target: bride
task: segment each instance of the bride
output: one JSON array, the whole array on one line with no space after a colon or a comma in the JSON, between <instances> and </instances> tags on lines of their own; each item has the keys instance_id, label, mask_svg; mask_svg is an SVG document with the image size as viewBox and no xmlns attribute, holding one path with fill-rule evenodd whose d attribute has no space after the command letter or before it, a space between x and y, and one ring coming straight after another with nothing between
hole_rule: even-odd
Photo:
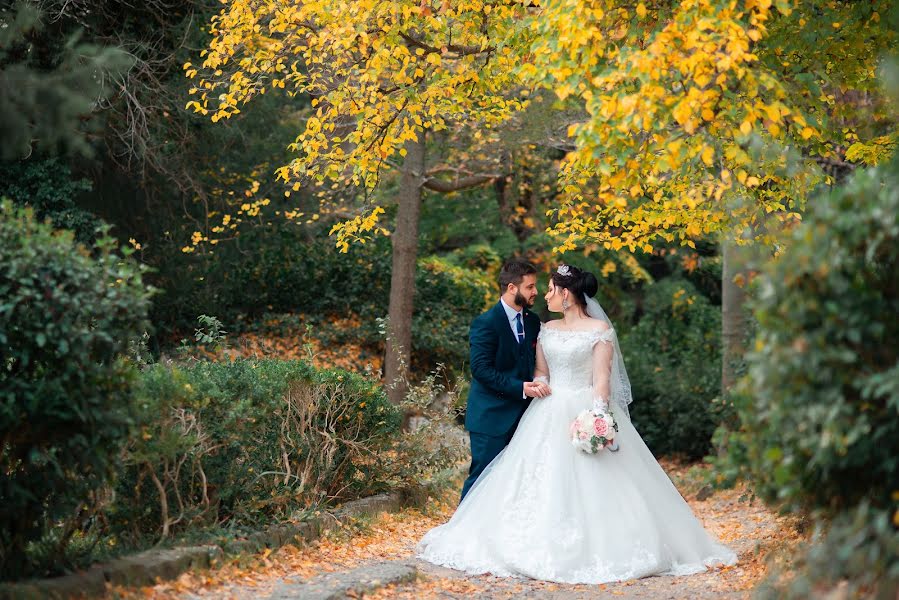
<instances>
[{"instance_id":1,"label":"bride","mask_svg":"<svg viewBox=\"0 0 899 600\"><path fill-rule=\"evenodd\" d=\"M418 544L417 555L430 562L474 574L489 573L499 576L526 577L568 584L595 584L660 574L683 575L703 571L709 566L735 563L735 553L710 538L629 421L630 386L614 328L594 298L598 285L594 275L564 264L552 276L546 298L549 311L562 313L564 318L544 324L538 337L535 382L539 377L551 387L551 396L533 399L507 448L484 470L449 522L428 532ZM569 425L578 413L593 406L596 401L610 408L619 426L616 452L607 449L589 455L575 448L570 441Z\"/></svg>"}]
</instances>

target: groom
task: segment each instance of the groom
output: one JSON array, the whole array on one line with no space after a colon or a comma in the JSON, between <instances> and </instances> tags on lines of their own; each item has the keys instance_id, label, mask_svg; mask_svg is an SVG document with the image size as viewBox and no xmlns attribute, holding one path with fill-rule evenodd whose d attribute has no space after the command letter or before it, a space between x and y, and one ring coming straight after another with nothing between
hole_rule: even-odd
<instances>
[{"instance_id":1,"label":"groom","mask_svg":"<svg viewBox=\"0 0 899 600\"><path fill-rule=\"evenodd\" d=\"M472 380L467 402L465 425L470 434L471 464L462 492L462 500L485 468L509 443L521 417L533 397L544 397L549 394L549 387L543 383L531 381L534 374L537 337L540 329L540 319L529 310L537 298L537 271L532 264L521 261L509 261L503 266L499 276L501 295L499 302L492 308L474 320L470 329L470 357Z\"/></svg>"}]
</instances>

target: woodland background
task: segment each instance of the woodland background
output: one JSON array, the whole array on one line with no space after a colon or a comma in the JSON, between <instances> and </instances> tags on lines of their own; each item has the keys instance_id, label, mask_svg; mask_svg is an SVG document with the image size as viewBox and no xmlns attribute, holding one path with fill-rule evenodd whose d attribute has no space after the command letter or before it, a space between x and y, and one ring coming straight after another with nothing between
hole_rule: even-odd
<instances>
[{"instance_id":1,"label":"woodland background","mask_svg":"<svg viewBox=\"0 0 899 600\"><path fill-rule=\"evenodd\" d=\"M463 451L435 432L453 425L465 403L469 321L496 301L498 269L506 257L524 256L546 274L562 260L598 274L599 298L617 325L634 391L633 420L654 454L713 462L711 485L747 484L766 503L801 516L817 543L795 561L796 572L764 593L800 596L843 580L853 595L885 597L899 585L899 363L896 350L899 272L895 36L899 17L891 2L547 2L540 8L513 2L396 2L403 19L391 20L369 2L254 3L157 0L142 3L44 0L3 4L0 10L0 256L0 498L0 572L5 579L52 575L158 543L235 536L275 520L297 519L323 505L432 480L460 461ZM296 34L307 22L321 26L311 39ZM426 416L426 426L410 431L409 415ZM455 42L437 48L447 31L457 31Z\"/></svg>"}]
</instances>

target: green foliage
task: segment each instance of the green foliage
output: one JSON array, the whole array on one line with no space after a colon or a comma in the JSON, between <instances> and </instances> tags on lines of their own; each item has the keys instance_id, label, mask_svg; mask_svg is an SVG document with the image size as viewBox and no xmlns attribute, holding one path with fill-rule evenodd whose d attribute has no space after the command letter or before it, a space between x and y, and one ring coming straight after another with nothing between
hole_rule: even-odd
<instances>
[{"instance_id":1,"label":"green foliage","mask_svg":"<svg viewBox=\"0 0 899 600\"><path fill-rule=\"evenodd\" d=\"M485 310L487 302L494 302L496 284L487 280L476 271L453 265L445 259L433 256L419 259L416 275L416 308L413 318L413 366L432 368L438 363L445 362L457 369L468 362L468 332L472 319Z\"/></svg>"},{"instance_id":2,"label":"green foliage","mask_svg":"<svg viewBox=\"0 0 899 600\"><path fill-rule=\"evenodd\" d=\"M143 285L140 267L114 252L115 242L104 233L91 250L75 243L70 232L55 232L50 225L33 220L32 210L17 208L5 200L0 209L0 471L4 476L0 481L0 574L22 576L32 568L23 552L28 542L41 539L50 523L79 513L92 491L105 483L127 434L133 370L121 357L129 342L146 330L150 291ZM56 546L62 552L70 532L59 539Z\"/></svg>"},{"instance_id":3,"label":"green foliage","mask_svg":"<svg viewBox=\"0 0 899 600\"><path fill-rule=\"evenodd\" d=\"M207 315L200 315L197 322L200 326L195 331L194 339L197 344L215 349L221 346L224 342L227 333L223 328L222 323L215 317Z\"/></svg>"},{"instance_id":4,"label":"green foliage","mask_svg":"<svg viewBox=\"0 0 899 600\"><path fill-rule=\"evenodd\" d=\"M337 251L330 240L308 236L308 232L295 226L281 224L250 229L240 236L236 244L220 244L213 255L174 255L155 281L165 292L154 307L155 320L172 329L185 330L193 326L194 316L199 312L216 315L224 321L239 326L241 320L254 320L266 313L301 313L308 321L323 322L317 331L322 334L328 333L327 321L334 318L352 318L359 321L359 329L351 332L353 341L377 346L384 342L376 320L387 315L391 263L389 240L381 239L343 254ZM477 270L456 266L444 259L431 256L420 258L416 279L416 312L413 318L413 366L419 372L429 372L439 361L457 369L468 360L467 331L471 320L484 309L487 297L495 285L487 282ZM339 344L347 340L340 333L329 342Z\"/></svg>"},{"instance_id":5,"label":"green foliage","mask_svg":"<svg viewBox=\"0 0 899 600\"><path fill-rule=\"evenodd\" d=\"M899 480L899 351L895 342L899 333L899 205L899 182L895 163L891 170L879 169L860 172L841 190L819 199L800 227L786 241L787 251L768 264L758 279L758 297L753 308L760 328L755 347L748 355L748 376L742 381L737 403L741 426L730 442L740 448L720 463L723 477L745 476L755 481L755 491L768 501L780 504L786 509L807 509L830 516L868 500L876 509L889 506Z\"/></svg>"},{"instance_id":6,"label":"green foliage","mask_svg":"<svg viewBox=\"0 0 899 600\"><path fill-rule=\"evenodd\" d=\"M107 512L114 531L128 545L138 545L142 540L163 538L186 529L214 524L250 525L274 518L290 518L310 506L379 491L378 462L373 458L390 443L401 422L401 413L391 405L377 383L341 370L318 371L301 361L240 360L223 363L201 361L178 366L156 364L143 373L137 390L138 410L135 428L125 454L126 465L116 484L116 501Z\"/></svg>"},{"instance_id":7,"label":"green foliage","mask_svg":"<svg viewBox=\"0 0 899 600\"><path fill-rule=\"evenodd\" d=\"M8 197L18 204L31 206L39 220L50 219L56 229L67 229L73 231L77 241L87 244L94 240L97 229L103 222L91 213L79 207L76 202L79 195L92 189L92 184L86 179L73 179L69 167L56 157L43 160L20 161L0 164L0 196Z\"/></svg>"},{"instance_id":8,"label":"green foliage","mask_svg":"<svg viewBox=\"0 0 899 600\"><path fill-rule=\"evenodd\" d=\"M896 115L887 109L888 94L884 94L876 73L883 57L894 50L899 29L899 10L896 3L889 0L873 0L869 2L834 2L827 0L806 0L794 5L796 10L772 20L768 34L757 50L760 61L784 82L788 100L796 106L801 107L820 125L822 135L817 141L824 149L833 144L843 153L847 161L871 163L886 135L897 133Z\"/></svg>"},{"instance_id":9,"label":"green foliage","mask_svg":"<svg viewBox=\"0 0 899 600\"><path fill-rule=\"evenodd\" d=\"M0 20L4 24L0 31L0 139L4 139L0 151L0 160L30 157L34 145L45 151L70 150L89 155L93 152L85 137L85 123L99 102L106 98L111 88L110 83L132 63L125 51L83 43L74 35L43 64L41 60L47 57L46 48L36 48L29 37L41 28L41 14L34 4L23 1L0 9Z\"/></svg>"},{"instance_id":10,"label":"green foliage","mask_svg":"<svg viewBox=\"0 0 899 600\"><path fill-rule=\"evenodd\" d=\"M620 340L634 394L631 416L646 443L655 454L683 454L692 458L700 458L709 451L711 436L723 416L723 406L720 401L721 369L720 312L687 281L671 278L647 286L642 308L645 312L639 322Z\"/></svg>"},{"instance_id":11,"label":"green foliage","mask_svg":"<svg viewBox=\"0 0 899 600\"><path fill-rule=\"evenodd\" d=\"M458 372L454 379L443 365L438 366L419 382L408 382L406 394L398 407L400 414L412 415L408 427L394 437L390 450L379 457L380 468L377 475L392 490L400 489L413 500L424 500L438 488L449 485L455 487L459 464L469 458L464 433L457 425L460 401L465 398L465 377Z\"/></svg>"}]
</instances>

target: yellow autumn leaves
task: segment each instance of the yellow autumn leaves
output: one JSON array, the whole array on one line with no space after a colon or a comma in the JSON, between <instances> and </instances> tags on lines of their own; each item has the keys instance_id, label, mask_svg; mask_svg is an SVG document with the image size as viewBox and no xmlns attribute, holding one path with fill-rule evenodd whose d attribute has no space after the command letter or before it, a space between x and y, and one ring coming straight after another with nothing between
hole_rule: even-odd
<instances>
[{"instance_id":1,"label":"yellow autumn leaves","mask_svg":"<svg viewBox=\"0 0 899 600\"><path fill-rule=\"evenodd\" d=\"M527 106L530 91L539 85L553 90L561 102L580 104L587 117L568 131L576 148L565 160L560 187L564 192L552 214L561 251L592 240L610 247L644 248L656 237L690 243L695 236L750 227L765 213L790 215L818 172L810 165L788 165L782 148L794 140L811 140L817 132L789 103L777 78L760 64L752 47L765 37L774 9L770 0L701 0L625 2L614 0L398 0L391 2L368 0L230 0L211 24L212 38L201 68L185 64L186 74L196 81L188 107L215 120L232 117L255 96L273 88L311 96L314 111L291 148L298 156L276 172L283 181L337 181L371 189L404 158L404 145L425 130L438 131L466 125L486 129L498 127ZM334 228L342 247L365 232L378 230L378 206ZM727 204L735 195L754 200L736 211ZM780 0L777 9L788 12L790 3Z\"/></svg>"},{"instance_id":2,"label":"yellow autumn leaves","mask_svg":"<svg viewBox=\"0 0 899 600\"><path fill-rule=\"evenodd\" d=\"M744 1L686 0L676 3L640 3L634 21L627 4L610 0L551 0L543 3L534 70L545 74L545 84L582 96L589 118L570 130L577 148L569 154L563 173L566 194L554 212L556 233L565 237L561 249L571 249L588 238L610 247L644 248L656 236L689 244L692 236L743 231L777 208L779 216L794 217L783 208L797 206L818 171L808 161L797 169L785 159L786 138L809 139L817 133L797 112L786 105L786 95L776 77L760 65L752 46L765 35L772 8L771 1ZM667 6L671 9L668 17L648 28L643 19ZM753 202L733 211L728 204L734 196L751 197ZM768 184L763 195L755 192L764 181ZM565 36L553 36L559 29L573 32ZM792 167L793 179L784 176Z\"/></svg>"},{"instance_id":3,"label":"yellow autumn leaves","mask_svg":"<svg viewBox=\"0 0 899 600\"><path fill-rule=\"evenodd\" d=\"M272 79L294 92L313 95L316 111L293 146L300 156L277 173L282 178L348 179L354 185L374 187L386 162L402 154L402 146L422 129L440 130L457 121L481 121L487 126L501 122L523 104L507 91L513 84L510 71L521 60L515 46L497 45L521 19L525 9L514 3L498 6L479 1L443 3L434 7L422 2L375 2L368 0L258 3L238 0L229 3L212 24L213 41L202 67L212 76L200 80L195 89L199 98L188 106L215 119L227 118L239 112L238 106L264 90L265 80ZM226 75L220 70L230 61L234 68Z\"/></svg>"}]
</instances>

